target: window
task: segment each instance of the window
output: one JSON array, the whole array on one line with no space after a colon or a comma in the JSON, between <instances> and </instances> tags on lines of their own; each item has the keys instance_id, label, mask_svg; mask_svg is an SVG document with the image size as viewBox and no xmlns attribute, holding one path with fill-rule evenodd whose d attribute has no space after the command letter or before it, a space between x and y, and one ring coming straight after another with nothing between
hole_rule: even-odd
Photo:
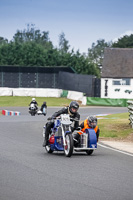
<instances>
[{"instance_id":1,"label":"window","mask_svg":"<svg viewBox=\"0 0 133 200\"><path fill-rule=\"evenodd\" d=\"M113 85L121 85L121 81L119 80L113 80Z\"/></svg>"},{"instance_id":2,"label":"window","mask_svg":"<svg viewBox=\"0 0 133 200\"><path fill-rule=\"evenodd\" d=\"M130 85L131 79L127 78L122 78L124 79L115 79L112 81L112 85Z\"/></svg>"}]
</instances>

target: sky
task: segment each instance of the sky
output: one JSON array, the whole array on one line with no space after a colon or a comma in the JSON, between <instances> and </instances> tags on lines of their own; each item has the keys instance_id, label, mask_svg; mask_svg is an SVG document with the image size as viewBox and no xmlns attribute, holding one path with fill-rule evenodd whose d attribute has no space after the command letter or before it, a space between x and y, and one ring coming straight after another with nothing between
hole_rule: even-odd
<instances>
[{"instance_id":1,"label":"sky","mask_svg":"<svg viewBox=\"0 0 133 200\"><path fill-rule=\"evenodd\" d=\"M58 47L59 41L59 36L62 32L65 34L65 38L69 41L70 49L78 50L82 53L87 53L89 48L91 48L93 42L96 44L97 40L103 39L107 42L113 41L117 41L117 39L125 35L129 35L133 33L133 0L0 0L0 36L8 39L9 41L13 39L14 34L19 30L22 31L27 28L27 24L34 24L36 29L38 29L42 32L47 30L49 33L49 37L55 47Z\"/></svg>"}]
</instances>

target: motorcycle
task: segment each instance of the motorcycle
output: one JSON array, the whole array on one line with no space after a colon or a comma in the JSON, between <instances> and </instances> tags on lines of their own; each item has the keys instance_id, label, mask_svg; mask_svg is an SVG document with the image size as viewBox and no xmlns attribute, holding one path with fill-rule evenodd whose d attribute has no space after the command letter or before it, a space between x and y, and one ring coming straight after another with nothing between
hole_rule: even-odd
<instances>
[{"instance_id":1,"label":"motorcycle","mask_svg":"<svg viewBox=\"0 0 133 200\"><path fill-rule=\"evenodd\" d=\"M36 104L32 103L31 104L29 108L29 114L30 112L31 116L35 116L35 113L36 115L38 108L34 105Z\"/></svg>"},{"instance_id":2,"label":"motorcycle","mask_svg":"<svg viewBox=\"0 0 133 200\"><path fill-rule=\"evenodd\" d=\"M46 116L47 112L47 108L45 107L44 106L43 111L39 110L37 113L38 115L42 115Z\"/></svg>"},{"instance_id":3,"label":"motorcycle","mask_svg":"<svg viewBox=\"0 0 133 200\"><path fill-rule=\"evenodd\" d=\"M91 155L97 148L97 137L95 132L94 129L85 129L85 132L82 132L82 135L81 135L77 146L74 146L74 134L75 134L80 131L81 133L81 129L79 127L77 131L74 131L74 133L71 132L71 126L73 122L74 119L70 119L69 115L67 114L62 114L61 116L53 120L54 124L53 128L51 128L51 132L49 136L49 143L45 148L47 152L48 153L52 153L55 151L64 151L66 157L71 157L73 153L73 149L76 152L85 152L88 154L86 155ZM46 127L44 125L43 130L43 136L45 139L45 129Z\"/></svg>"},{"instance_id":4,"label":"motorcycle","mask_svg":"<svg viewBox=\"0 0 133 200\"><path fill-rule=\"evenodd\" d=\"M70 119L69 114L61 114L59 118L53 119L54 126L55 127L51 128L51 133L49 135L49 143L45 148L47 152L48 153L52 153L54 151L64 151L66 157L71 157L71 156L73 152L73 138L71 128L71 124L73 123ZM45 125L43 128L43 136L45 139Z\"/></svg>"},{"instance_id":5,"label":"motorcycle","mask_svg":"<svg viewBox=\"0 0 133 200\"><path fill-rule=\"evenodd\" d=\"M97 137L95 132L94 129L85 129L85 132L81 132L81 130L79 131L83 134L80 135L80 138L78 142L77 146L74 147L74 151L79 152L85 152L89 155L90 155L95 151L93 150L97 149ZM75 130L74 135L76 132ZM79 132L78 130L77 132Z\"/></svg>"}]
</instances>

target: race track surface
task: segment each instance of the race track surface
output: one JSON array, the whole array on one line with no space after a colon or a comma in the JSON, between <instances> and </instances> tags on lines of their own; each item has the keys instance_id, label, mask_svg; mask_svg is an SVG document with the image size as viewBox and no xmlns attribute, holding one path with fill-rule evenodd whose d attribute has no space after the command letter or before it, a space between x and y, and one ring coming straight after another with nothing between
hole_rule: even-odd
<instances>
[{"instance_id":1,"label":"race track surface","mask_svg":"<svg viewBox=\"0 0 133 200\"><path fill-rule=\"evenodd\" d=\"M46 122L47 117L51 116L51 114L60 108L48 108L48 113L46 117L42 116L30 116L28 112L28 108L8 108L21 112L21 116L0 116L0 200L53 200L97 200L133 200L133 195L132 191L133 185L133 157L98 146L98 149L90 156L84 153L80 153L74 152L71 158L66 158L63 152L55 152L52 154L48 154L42 146L42 130L43 126ZM90 114L99 114L116 113L127 112L127 108L96 108L91 107L89 108L80 108L81 120Z\"/></svg>"}]
</instances>

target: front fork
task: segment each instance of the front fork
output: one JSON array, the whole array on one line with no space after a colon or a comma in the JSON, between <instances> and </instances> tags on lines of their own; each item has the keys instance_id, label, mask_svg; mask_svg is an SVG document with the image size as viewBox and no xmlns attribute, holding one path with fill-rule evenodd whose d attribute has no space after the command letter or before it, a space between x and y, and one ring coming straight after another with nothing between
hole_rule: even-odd
<instances>
[{"instance_id":1,"label":"front fork","mask_svg":"<svg viewBox=\"0 0 133 200\"><path fill-rule=\"evenodd\" d=\"M65 136L66 134L64 131L62 124L61 123L62 132L63 142L65 150L67 147ZM71 129L68 130L71 132Z\"/></svg>"},{"instance_id":2,"label":"front fork","mask_svg":"<svg viewBox=\"0 0 133 200\"><path fill-rule=\"evenodd\" d=\"M61 123L62 134L64 147L66 147L66 146L65 133L63 127Z\"/></svg>"}]
</instances>

